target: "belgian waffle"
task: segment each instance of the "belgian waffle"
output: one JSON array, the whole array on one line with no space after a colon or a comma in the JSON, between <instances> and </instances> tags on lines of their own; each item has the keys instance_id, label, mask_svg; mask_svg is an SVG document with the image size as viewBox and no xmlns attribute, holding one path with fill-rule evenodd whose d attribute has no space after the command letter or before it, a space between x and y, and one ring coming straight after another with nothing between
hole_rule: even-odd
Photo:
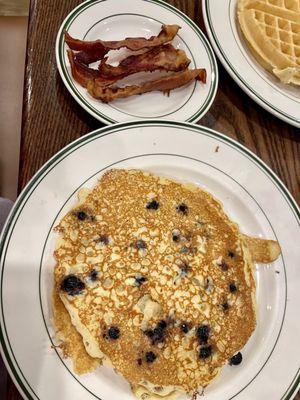
<instances>
[{"instance_id":1,"label":"belgian waffle","mask_svg":"<svg viewBox=\"0 0 300 400\"><path fill-rule=\"evenodd\" d=\"M300 85L300 0L238 0L238 18L241 29L254 55L265 68L279 78L282 82L296 85Z\"/></svg>"}]
</instances>

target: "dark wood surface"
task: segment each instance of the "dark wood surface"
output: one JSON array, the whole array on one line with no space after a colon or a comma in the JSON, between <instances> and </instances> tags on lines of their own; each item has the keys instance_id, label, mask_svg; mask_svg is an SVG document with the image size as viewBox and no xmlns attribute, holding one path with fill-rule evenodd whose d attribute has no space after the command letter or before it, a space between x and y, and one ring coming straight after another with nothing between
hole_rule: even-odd
<instances>
[{"instance_id":1,"label":"dark wood surface","mask_svg":"<svg viewBox=\"0 0 300 400\"><path fill-rule=\"evenodd\" d=\"M56 35L60 25L68 13L82 1L78 0L31 0L25 80L20 162L19 189L20 191L37 170L54 154L68 143L94 129L100 127L101 123L90 116L79 107L65 88L60 78L56 68L54 47ZM220 79L218 92L214 103L208 113L199 123L219 131L237 140L262 158L284 182L298 203L300 202L300 130L285 123L268 113L260 107L245 94L229 76L221 65L219 65ZM183 11L189 16L203 29L203 24L200 1L196 0L172 0L168 1ZM11 400L16 400L21 398L7 373L0 359L0 399ZM296 399L300 400L299 392Z\"/></svg>"}]
</instances>

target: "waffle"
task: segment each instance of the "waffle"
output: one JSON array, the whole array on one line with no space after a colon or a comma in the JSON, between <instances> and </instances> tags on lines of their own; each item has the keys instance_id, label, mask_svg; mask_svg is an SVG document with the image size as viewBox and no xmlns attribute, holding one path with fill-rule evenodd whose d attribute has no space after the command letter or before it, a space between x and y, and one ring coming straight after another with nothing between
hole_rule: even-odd
<instances>
[{"instance_id":1,"label":"waffle","mask_svg":"<svg viewBox=\"0 0 300 400\"><path fill-rule=\"evenodd\" d=\"M104 174L97 186L91 192L81 192L79 204L64 217L56 228L60 235L55 254L57 265L54 272L55 280L54 300L55 320L59 322L60 339L64 336L62 347L73 360L78 372L89 371L95 367L95 360L112 366L127 379L137 397L150 399L163 398L171 400L181 393L195 393L199 387L205 387L217 376L221 367L245 345L256 326L255 301L255 281L253 275L253 259L269 262L276 258L281 250L276 242L250 238L241 234L236 224L232 222L224 212L221 204L208 193L195 186L181 183L137 170L111 170ZM66 332L63 327L62 319L66 319ZM70 331L73 324L76 335Z\"/></svg>"},{"instance_id":2,"label":"waffle","mask_svg":"<svg viewBox=\"0 0 300 400\"><path fill-rule=\"evenodd\" d=\"M262 66L279 78L283 83L300 85L300 0L238 0L238 20L242 31L254 55Z\"/></svg>"}]
</instances>

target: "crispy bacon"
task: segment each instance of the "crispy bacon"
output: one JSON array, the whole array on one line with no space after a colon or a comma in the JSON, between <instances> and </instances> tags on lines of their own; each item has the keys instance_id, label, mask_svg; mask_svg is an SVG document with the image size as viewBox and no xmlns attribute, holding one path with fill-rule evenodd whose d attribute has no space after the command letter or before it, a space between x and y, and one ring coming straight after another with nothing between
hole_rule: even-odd
<instances>
[{"instance_id":1,"label":"crispy bacon","mask_svg":"<svg viewBox=\"0 0 300 400\"><path fill-rule=\"evenodd\" d=\"M113 83L117 80L115 79L101 79L101 76L99 71L95 69L89 68L88 66L81 62L77 60L75 53L71 50L67 50L68 58L70 63L72 75L76 82L78 82L81 86L86 87L89 81L95 79L97 79L100 85L100 79L102 84L103 85L108 85Z\"/></svg>"},{"instance_id":2,"label":"crispy bacon","mask_svg":"<svg viewBox=\"0 0 300 400\"><path fill-rule=\"evenodd\" d=\"M102 50L100 51L98 51L96 50L88 52L82 51L76 53L76 60L79 62L88 66L88 65L97 61L102 60L106 53L106 51L103 52Z\"/></svg>"},{"instance_id":3,"label":"crispy bacon","mask_svg":"<svg viewBox=\"0 0 300 400\"><path fill-rule=\"evenodd\" d=\"M167 44L153 48L144 53L137 55L132 55L124 59L115 67L106 63L107 59L105 57L99 65L99 69L101 76L110 79L115 77L120 79L121 78L137 72L146 71L162 70L171 71L180 71L186 69L190 62L184 51L175 49L171 44Z\"/></svg>"},{"instance_id":4,"label":"crispy bacon","mask_svg":"<svg viewBox=\"0 0 300 400\"><path fill-rule=\"evenodd\" d=\"M172 41L175 36L180 28L178 25L162 25L160 33L156 36L152 36L148 39L144 38L127 38L123 40L117 41L105 41L101 40L91 41L85 41L77 39L71 37L68 32L65 32L65 41L68 45L71 50L78 51L83 51L86 53L94 52L98 54L106 53L110 50L115 50L124 47L134 51L141 50L141 49L154 47Z\"/></svg>"},{"instance_id":5,"label":"crispy bacon","mask_svg":"<svg viewBox=\"0 0 300 400\"><path fill-rule=\"evenodd\" d=\"M119 98L126 98L130 96L144 93L152 91L156 91L169 92L174 89L185 85L195 79L199 80L206 84L206 69L198 69L190 70L188 69L181 72L179 72L151 81L146 82L140 85L136 85L123 87L111 86L104 86L95 80L89 81L87 85L88 92L95 98L100 99L102 102L107 103Z\"/></svg>"},{"instance_id":6,"label":"crispy bacon","mask_svg":"<svg viewBox=\"0 0 300 400\"><path fill-rule=\"evenodd\" d=\"M98 84L105 85L111 84L118 80L137 72L146 71L162 70L171 71L178 71L186 69L190 62L183 50L177 50L170 44L169 44L153 48L142 54L129 56L120 62L119 66L113 67L106 63L106 59L102 61L101 65L99 67L99 71L95 69L90 68L78 58L78 53L75 54L71 49L67 51L71 67L72 76L78 83L84 87L86 87L89 80L94 79L98 80Z\"/></svg>"},{"instance_id":7,"label":"crispy bacon","mask_svg":"<svg viewBox=\"0 0 300 400\"><path fill-rule=\"evenodd\" d=\"M151 91L161 91L166 92L185 85L195 79L206 82L206 69L187 70L190 61L184 51L175 49L171 44L166 44L174 38L180 28L178 25L163 25L161 31L157 36L153 36L149 38L129 38L119 41L104 41L100 40L92 41L85 41L72 38L66 31L65 34L65 40L70 49L67 52L70 63L73 78L81 85L87 88L90 94L106 103L119 98L125 98L133 95L145 93ZM145 82L139 85L120 87L114 85L116 81L120 80L129 75L143 71L153 71L156 70L174 71L174 75L170 75L154 80ZM145 49L147 50L142 53L132 55L122 60L118 66L112 66L108 64L106 54L111 50L116 50L124 47L134 51ZM89 67L89 64L101 60L97 70Z\"/></svg>"}]
</instances>

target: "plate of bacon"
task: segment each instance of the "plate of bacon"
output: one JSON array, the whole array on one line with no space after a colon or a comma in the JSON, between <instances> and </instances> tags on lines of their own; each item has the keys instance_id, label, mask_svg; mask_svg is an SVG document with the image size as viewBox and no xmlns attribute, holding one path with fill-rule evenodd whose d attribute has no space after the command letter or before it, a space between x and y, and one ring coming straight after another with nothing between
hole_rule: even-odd
<instances>
[{"instance_id":1,"label":"plate of bacon","mask_svg":"<svg viewBox=\"0 0 300 400\"><path fill-rule=\"evenodd\" d=\"M218 73L216 59L208 41L197 25L179 10L160 0L129 0L122 2L115 0L100 1L96 0L87 0L74 9L66 18L60 28L56 42L56 57L59 73L69 92L84 109L97 119L107 124L132 120L142 120L152 118L194 122L199 120L209 109L214 99L218 84Z\"/></svg>"}]
</instances>

